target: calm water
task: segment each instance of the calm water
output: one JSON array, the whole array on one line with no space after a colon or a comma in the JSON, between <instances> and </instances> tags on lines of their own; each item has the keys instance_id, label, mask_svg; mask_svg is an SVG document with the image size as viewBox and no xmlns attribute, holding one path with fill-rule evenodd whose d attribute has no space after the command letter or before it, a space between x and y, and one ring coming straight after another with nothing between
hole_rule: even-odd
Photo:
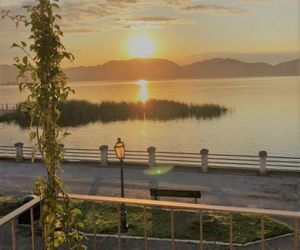
<instances>
[{"instance_id":1,"label":"calm water","mask_svg":"<svg viewBox=\"0 0 300 250\"><path fill-rule=\"evenodd\" d=\"M90 82L71 83L76 92L71 99L84 99L94 102L100 102L104 100L125 101L147 100L148 98L169 99L191 103L213 103L225 105L232 111L220 118L209 120L199 120L191 119L162 122L156 121L136 121L114 122L106 124L98 123L89 124L85 126L66 129L73 134L64 140L66 147L97 148L103 144L113 146L117 137L122 137L129 149L139 149L143 150L152 145L156 146L158 150L182 151L197 152L204 147L215 153L239 153L256 154L260 150L266 150L273 155L300 155L300 77L278 77L273 78L222 79L206 80L186 80L151 82L144 81L120 83ZM2 145L11 145L18 141L22 141L29 145L28 130L23 130L15 125L0 124L0 137ZM26 94L20 94L15 86L1 86L0 91L0 103L15 103L25 99Z\"/></svg>"}]
</instances>

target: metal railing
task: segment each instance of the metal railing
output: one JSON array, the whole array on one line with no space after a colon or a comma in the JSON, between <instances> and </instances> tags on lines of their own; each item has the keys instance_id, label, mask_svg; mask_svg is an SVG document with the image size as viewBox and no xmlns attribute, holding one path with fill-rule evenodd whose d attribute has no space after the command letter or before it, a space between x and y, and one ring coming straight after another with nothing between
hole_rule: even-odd
<instances>
[{"instance_id":1,"label":"metal railing","mask_svg":"<svg viewBox=\"0 0 300 250\"><path fill-rule=\"evenodd\" d=\"M127 163L147 164L151 165L163 164L177 166L203 167L203 158L207 157L207 168L217 168L244 169L259 170L264 166L266 170L291 171L300 171L300 157L278 156L268 156L264 158L258 155L219 154L213 153L208 153L205 157L199 153L182 152L160 151L154 152L151 157L155 156L155 162L150 164L150 155L148 151L134 150L127 150L125 159ZM74 162L86 161L89 162L101 162L103 152L96 149L76 148L64 148L64 160ZM13 146L0 146L0 158L16 158L16 148ZM33 147L21 147L23 148L17 152L22 153L21 158L30 159L32 158ZM108 150L104 152L106 156L106 163L113 163L118 161L113 150ZM41 158L41 154L37 153L34 156L36 160Z\"/></svg>"},{"instance_id":2,"label":"metal railing","mask_svg":"<svg viewBox=\"0 0 300 250\"><path fill-rule=\"evenodd\" d=\"M278 217L284 217L294 221L293 245L293 249L298 250L299 244L299 232L298 222L300 218L300 212L249 208L224 206L197 204L167 201L162 201L142 199L122 198L101 196L97 196L73 194L68 194L71 199L83 201L88 201L93 203L92 220L94 224L92 234L94 243L92 248L96 250L97 233L95 224L96 222L95 203L108 203L117 204L119 208L121 204L138 206L143 208L144 245L144 249L148 249L148 242L149 238L147 234L147 224L146 209L155 207L170 210L171 230L171 234L170 236L172 249L175 249L175 238L174 211L177 210L192 211L199 214L199 230L200 234L198 240L200 249L203 250L205 242L203 236L203 212L221 212L229 214L229 248L234 250L234 237L233 214L244 214L260 216L260 229L261 249L266 249L265 228L265 216ZM0 220L0 227L7 223L11 223L11 230L13 250L17 250L16 229L16 218L21 214L30 209L31 219L31 239L32 249L35 250L35 242L33 218L33 206L40 202L40 198L36 198L2 218ZM122 249L122 244L121 240L123 236L121 233L120 216L120 209L118 209L118 230L117 234L118 242L118 249Z\"/></svg>"},{"instance_id":3,"label":"metal railing","mask_svg":"<svg viewBox=\"0 0 300 250\"><path fill-rule=\"evenodd\" d=\"M7 215L1 218L0 219L0 227L8 223L11 223L11 229L12 245L12 249L15 250L17 249L17 245L16 226L16 221L19 215L20 215L29 210L30 210L30 218L31 238L31 244L32 250L35 250L35 240L34 217L33 208L36 204L40 203L41 199L37 197L20 207L13 211Z\"/></svg>"}]
</instances>

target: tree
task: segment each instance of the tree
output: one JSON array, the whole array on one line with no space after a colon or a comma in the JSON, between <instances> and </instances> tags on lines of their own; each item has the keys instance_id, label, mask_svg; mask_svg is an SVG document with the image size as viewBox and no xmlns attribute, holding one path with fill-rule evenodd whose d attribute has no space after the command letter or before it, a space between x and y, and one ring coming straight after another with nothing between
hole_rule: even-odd
<instances>
[{"instance_id":1,"label":"tree","mask_svg":"<svg viewBox=\"0 0 300 250\"><path fill-rule=\"evenodd\" d=\"M11 15L9 11L2 11L2 18L10 18L17 26L22 23L26 27L30 28L29 45L25 42L15 43L11 46L21 49L25 55L21 58L15 57L15 66L20 70L17 79L20 91L29 90L29 94L26 102L23 108L30 114L31 120L31 129L30 136L31 140L36 140L36 149L41 153L44 165L47 172L47 179L40 179L36 181L35 190L41 194L43 198L41 219L43 227L43 237L44 249L51 250L63 245L68 249L86 249L83 245L84 236L78 230L80 223L75 223L75 217L80 214L80 210L71 208L71 202L65 190L63 182L56 172L61 169L61 163L63 155L61 141L67 134L62 131L57 124L60 114L57 108L58 103L65 100L72 90L67 85L66 76L62 71L60 65L63 59L74 60L73 55L67 51L61 41L63 34L57 22L62 18L53 12L59 8L58 0L38 0L35 5L24 6L27 15Z\"/></svg>"}]
</instances>

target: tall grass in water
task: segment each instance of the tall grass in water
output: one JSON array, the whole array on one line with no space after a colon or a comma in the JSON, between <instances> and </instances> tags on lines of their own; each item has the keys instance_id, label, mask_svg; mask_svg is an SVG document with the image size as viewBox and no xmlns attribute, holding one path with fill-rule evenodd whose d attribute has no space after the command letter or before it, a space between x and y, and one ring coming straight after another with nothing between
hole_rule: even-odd
<instances>
[{"instance_id":1,"label":"tall grass in water","mask_svg":"<svg viewBox=\"0 0 300 250\"><path fill-rule=\"evenodd\" d=\"M61 114L60 118L58 122L60 126L74 126L83 125L92 122L100 121L104 123L113 121L136 120L155 120L164 121L176 119L181 119L193 117L200 119L210 119L219 117L229 111L226 107L215 104L188 104L180 102L168 100L158 100L152 99L145 102L112 102L108 101L97 104L82 100L72 100L59 103L58 108L60 110ZM0 117L0 122L5 122L13 121L23 127L29 126L29 119L28 115L22 113L20 109L18 109L14 112Z\"/></svg>"}]
</instances>

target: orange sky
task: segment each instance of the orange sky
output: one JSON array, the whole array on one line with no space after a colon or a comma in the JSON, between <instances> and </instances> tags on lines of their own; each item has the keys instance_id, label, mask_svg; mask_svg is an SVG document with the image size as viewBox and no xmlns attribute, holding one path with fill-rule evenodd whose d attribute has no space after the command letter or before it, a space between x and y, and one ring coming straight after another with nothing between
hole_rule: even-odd
<instances>
[{"instance_id":1,"label":"orange sky","mask_svg":"<svg viewBox=\"0 0 300 250\"><path fill-rule=\"evenodd\" d=\"M211 0L207 1L193 0L155 0L151 1L139 0L104 0L100 1L92 0L62 0L60 12L65 19L61 25L65 33L63 41L68 49L75 55L76 59L72 64L65 61L64 66L91 65L101 64L112 59L128 59L134 57L147 57L166 58L182 64L211 57L222 56L240 58L247 61L263 61L275 62L296 57L299 50L299 7L298 0ZM9 49L11 43L25 39L28 33L25 29L16 29L8 20L0 21L0 32L1 38L0 47L1 53L0 64L10 63L17 52ZM1 0L0 9L10 9L15 13L21 12L22 0Z\"/></svg>"}]
</instances>

